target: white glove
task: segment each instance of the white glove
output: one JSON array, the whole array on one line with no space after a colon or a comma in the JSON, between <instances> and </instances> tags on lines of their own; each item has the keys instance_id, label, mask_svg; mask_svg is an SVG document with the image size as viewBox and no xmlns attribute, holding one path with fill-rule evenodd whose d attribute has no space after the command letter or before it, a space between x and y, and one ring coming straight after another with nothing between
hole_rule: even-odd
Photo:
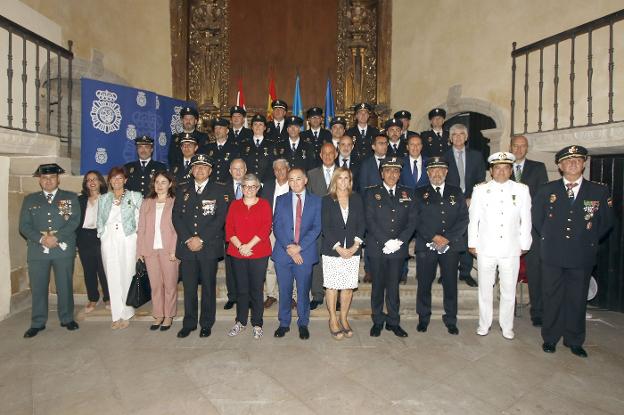
<instances>
[{"instance_id":1,"label":"white glove","mask_svg":"<svg viewBox=\"0 0 624 415\"><path fill-rule=\"evenodd\" d=\"M382 251L385 254L391 254L399 250L403 242L397 239L391 239L386 242Z\"/></svg>"},{"instance_id":2,"label":"white glove","mask_svg":"<svg viewBox=\"0 0 624 415\"><path fill-rule=\"evenodd\" d=\"M62 242L58 244L60 249L62 249L64 252L67 248L67 244L64 242ZM45 254L49 254L49 248L43 246L43 253Z\"/></svg>"}]
</instances>

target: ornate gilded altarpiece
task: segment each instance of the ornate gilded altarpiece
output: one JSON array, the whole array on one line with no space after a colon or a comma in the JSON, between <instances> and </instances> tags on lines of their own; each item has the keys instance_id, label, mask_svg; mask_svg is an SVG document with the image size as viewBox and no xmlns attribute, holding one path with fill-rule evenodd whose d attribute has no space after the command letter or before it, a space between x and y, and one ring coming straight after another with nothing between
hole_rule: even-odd
<instances>
[{"instance_id":1,"label":"ornate gilded altarpiece","mask_svg":"<svg viewBox=\"0 0 624 415\"><path fill-rule=\"evenodd\" d=\"M195 101L202 115L203 124L215 116L228 115L228 109L232 102L228 102L228 90L232 81L229 64L229 29L230 13L228 0L170 0L173 89L174 97ZM339 0L337 9L336 52L337 65L334 88L337 115L343 115L352 120L353 114L351 109L355 103L365 101L375 105L374 122L390 117L391 12L392 0ZM248 108L248 112L264 112L267 108ZM317 82L326 82L320 78Z\"/></svg>"}]
</instances>

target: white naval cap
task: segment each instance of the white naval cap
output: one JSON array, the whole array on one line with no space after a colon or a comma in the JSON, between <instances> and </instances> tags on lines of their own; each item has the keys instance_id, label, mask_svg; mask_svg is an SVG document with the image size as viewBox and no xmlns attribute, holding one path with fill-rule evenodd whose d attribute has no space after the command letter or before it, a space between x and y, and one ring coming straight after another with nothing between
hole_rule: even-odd
<instances>
[{"instance_id":1,"label":"white naval cap","mask_svg":"<svg viewBox=\"0 0 624 415\"><path fill-rule=\"evenodd\" d=\"M512 153L508 152L497 152L489 156L487 160L490 165L501 164L512 164L514 163L516 159L515 157Z\"/></svg>"}]
</instances>

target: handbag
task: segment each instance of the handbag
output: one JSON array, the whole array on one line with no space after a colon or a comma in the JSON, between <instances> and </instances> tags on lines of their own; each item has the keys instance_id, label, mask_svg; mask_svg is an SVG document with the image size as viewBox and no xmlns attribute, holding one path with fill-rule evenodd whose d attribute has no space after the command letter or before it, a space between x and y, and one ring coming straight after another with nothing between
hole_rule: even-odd
<instances>
[{"instance_id":1,"label":"handbag","mask_svg":"<svg viewBox=\"0 0 624 415\"><path fill-rule=\"evenodd\" d=\"M151 300L151 289L145 262L137 259L135 276L133 276L127 296L126 305L138 308Z\"/></svg>"}]
</instances>

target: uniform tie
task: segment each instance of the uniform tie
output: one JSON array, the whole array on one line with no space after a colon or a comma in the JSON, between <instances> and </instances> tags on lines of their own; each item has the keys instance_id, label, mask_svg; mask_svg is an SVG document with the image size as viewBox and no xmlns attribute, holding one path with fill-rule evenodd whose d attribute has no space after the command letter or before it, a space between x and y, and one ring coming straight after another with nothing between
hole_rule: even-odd
<instances>
[{"instance_id":1,"label":"uniform tie","mask_svg":"<svg viewBox=\"0 0 624 415\"><path fill-rule=\"evenodd\" d=\"M224 146L220 144L216 147L218 147L218 151L221 151L223 147Z\"/></svg>"},{"instance_id":2,"label":"uniform tie","mask_svg":"<svg viewBox=\"0 0 624 415\"><path fill-rule=\"evenodd\" d=\"M292 147L292 151L293 153L296 152L297 147L296 146L293 142Z\"/></svg>"},{"instance_id":3,"label":"uniform tie","mask_svg":"<svg viewBox=\"0 0 624 415\"><path fill-rule=\"evenodd\" d=\"M394 152L396 153L398 152L398 148L396 142L394 145L393 143Z\"/></svg>"},{"instance_id":4,"label":"uniform tie","mask_svg":"<svg viewBox=\"0 0 624 415\"><path fill-rule=\"evenodd\" d=\"M436 188L435 186L435 191L441 196L442 196L440 191L440 187L438 185Z\"/></svg>"},{"instance_id":5,"label":"uniform tie","mask_svg":"<svg viewBox=\"0 0 624 415\"><path fill-rule=\"evenodd\" d=\"M440 132L436 132L436 135L441 138L442 136Z\"/></svg>"},{"instance_id":6,"label":"uniform tie","mask_svg":"<svg viewBox=\"0 0 624 415\"><path fill-rule=\"evenodd\" d=\"M363 138L366 134L366 130L362 129L361 131L361 135Z\"/></svg>"},{"instance_id":7,"label":"uniform tie","mask_svg":"<svg viewBox=\"0 0 624 415\"><path fill-rule=\"evenodd\" d=\"M196 189L196 193L197 195L201 195L202 191L202 186L200 185L198 185Z\"/></svg>"},{"instance_id":8,"label":"uniform tie","mask_svg":"<svg viewBox=\"0 0 624 415\"><path fill-rule=\"evenodd\" d=\"M347 165L348 160L347 158L343 158L342 161L343 161L342 168L349 168L348 163Z\"/></svg>"},{"instance_id":9,"label":"uniform tie","mask_svg":"<svg viewBox=\"0 0 624 415\"><path fill-rule=\"evenodd\" d=\"M414 182L417 183L418 181L418 171L417 160L414 160L413 165L413 171L412 171Z\"/></svg>"},{"instance_id":10,"label":"uniform tie","mask_svg":"<svg viewBox=\"0 0 624 415\"><path fill-rule=\"evenodd\" d=\"M52 193L48 193L47 195L46 193L46 200L48 204L51 204L52 203L53 195Z\"/></svg>"},{"instance_id":11,"label":"uniform tie","mask_svg":"<svg viewBox=\"0 0 624 415\"><path fill-rule=\"evenodd\" d=\"M146 166L147 162L143 160L142 159L141 164L142 169L144 169Z\"/></svg>"},{"instance_id":12,"label":"uniform tie","mask_svg":"<svg viewBox=\"0 0 624 415\"><path fill-rule=\"evenodd\" d=\"M240 131L241 130L235 130L234 133L235 138L237 139L239 135Z\"/></svg>"},{"instance_id":13,"label":"uniform tie","mask_svg":"<svg viewBox=\"0 0 624 415\"><path fill-rule=\"evenodd\" d=\"M281 133L281 124L279 121L276 126L278 133Z\"/></svg>"},{"instance_id":14,"label":"uniform tie","mask_svg":"<svg viewBox=\"0 0 624 415\"><path fill-rule=\"evenodd\" d=\"M317 138L318 140L318 131L314 131L313 133L316 140Z\"/></svg>"},{"instance_id":15,"label":"uniform tie","mask_svg":"<svg viewBox=\"0 0 624 415\"><path fill-rule=\"evenodd\" d=\"M186 160L185 163L184 167L186 168L184 169L188 169L190 163L189 160Z\"/></svg>"},{"instance_id":16,"label":"uniform tie","mask_svg":"<svg viewBox=\"0 0 624 415\"><path fill-rule=\"evenodd\" d=\"M255 144L256 142L256 147L259 147L260 145L260 140L258 139L256 139Z\"/></svg>"},{"instance_id":17,"label":"uniform tie","mask_svg":"<svg viewBox=\"0 0 624 415\"><path fill-rule=\"evenodd\" d=\"M388 191L391 199L394 199L394 191L393 189L389 189Z\"/></svg>"},{"instance_id":18,"label":"uniform tie","mask_svg":"<svg viewBox=\"0 0 624 415\"><path fill-rule=\"evenodd\" d=\"M567 183L566 185L567 191L567 195L570 200L570 204L571 203L574 201L575 197L573 189L575 187L579 184L575 182L573 183Z\"/></svg>"},{"instance_id":19,"label":"uniform tie","mask_svg":"<svg viewBox=\"0 0 624 415\"><path fill-rule=\"evenodd\" d=\"M295 212L296 218L295 222L294 239L295 244L298 244L300 239L300 233L302 214L302 205L301 194L296 194L297 198L296 210Z\"/></svg>"}]
</instances>

